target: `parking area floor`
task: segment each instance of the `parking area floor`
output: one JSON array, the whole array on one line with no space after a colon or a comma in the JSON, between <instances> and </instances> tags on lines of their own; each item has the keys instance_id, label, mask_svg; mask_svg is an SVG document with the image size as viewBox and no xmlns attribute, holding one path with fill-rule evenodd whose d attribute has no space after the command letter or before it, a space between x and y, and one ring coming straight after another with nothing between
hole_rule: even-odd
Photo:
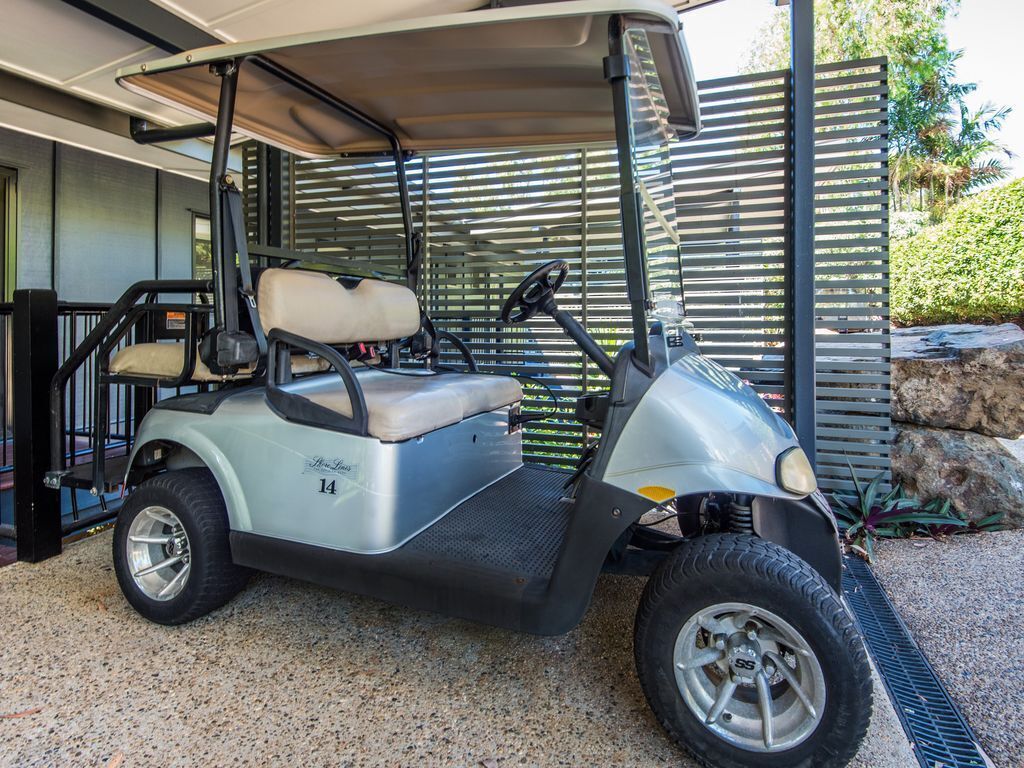
<instances>
[{"instance_id":1,"label":"parking area floor","mask_svg":"<svg viewBox=\"0 0 1024 768\"><path fill-rule=\"evenodd\" d=\"M625 577L602 577L584 624L565 636L549 638L522 635L422 613L281 578L257 575L246 591L225 608L188 626L168 628L144 622L122 600L110 563L110 532L71 545L62 556L38 565L15 564L0 571L0 714L21 716L0 718L0 764L14 766L227 766L231 765L376 766L691 766L663 735L650 713L635 676L632 655L633 616L644 581ZM885 694L876 679L876 709L869 736L855 764L864 768L906 768L917 765Z\"/></svg>"},{"instance_id":2,"label":"parking area floor","mask_svg":"<svg viewBox=\"0 0 1024 768\"><path fill-rule=\"evenodd\" d=\"M1024 707L1024 567L1024 530L960 536L941 542L922 540L887 542L881 548L874 572L995 765L1001 768L1018 768L1024 764L1024 728L1020 714Z\"/></svg>"}]
</instances>

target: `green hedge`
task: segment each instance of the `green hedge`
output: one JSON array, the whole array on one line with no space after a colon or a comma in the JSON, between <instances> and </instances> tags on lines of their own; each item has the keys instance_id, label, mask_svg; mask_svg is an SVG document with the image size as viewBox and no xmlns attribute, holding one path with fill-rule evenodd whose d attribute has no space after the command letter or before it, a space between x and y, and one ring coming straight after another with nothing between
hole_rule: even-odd
<instances>
[{"instance_id":1,"label":"green hedge","mask_svg":"<svg viewBox=\"0 0 1024 768\"><path fill-rule=\"evenodd\" d=\"M944 221L891 246L891 309L893 322L902 325L932 324L954 322L1019 320L1024 314L1024 181L1024 177L1001 187L978 194L955 206Z\"/></svg>"}]
</instances>

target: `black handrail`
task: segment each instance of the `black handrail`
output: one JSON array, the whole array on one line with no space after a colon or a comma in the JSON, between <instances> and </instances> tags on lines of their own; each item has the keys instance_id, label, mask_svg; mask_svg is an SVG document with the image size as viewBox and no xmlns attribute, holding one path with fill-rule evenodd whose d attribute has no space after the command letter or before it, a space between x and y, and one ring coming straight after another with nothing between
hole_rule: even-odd
<instances>
[{"instance_id":1,"label":"black handrail","mask_svg":"<svg viewBox=\"0 0 1024 768\"><path fill-rule=\"evenodd\" d=\"M199 339L197 332L200 326L202 316L209 314L210 308L201 305L181 304L176 305L156 302L156 293L150 292L143 303L132 305L126 312L123 318L98 346L96 354L96 367L94 399L94 430L92 471L94 488L101 489L105 483L106 435L101 436L100 430L106 430L109 420L110 396L108 384L118 383L148 386L180 387L191 380L195 369ZM151 316L155 311L182 311L186 316L186 327L182 368L177 375L169 379L152 378L126 375L109 375L109 366L111 351L142 318Z\"/></svg>"},{"instance_id":2,"label":"black handrail","mask_svg":"<svg viewBox=\"0 0 1024 768\"><path fill-rule=\"evenodd\" d=\"M85 364L111 331L115 329L134 306L140 297L150 293L202 293L211 291L211 283L207 280L183 279L147 280L138 282L128 288L100 319L95 326L58 369L51 383L50 392L50 433L51 471L61 472L65 469L64 416L64 397L67 383L78 368ZM94 385L98 387L107 385L97 378ZM96 424L94 428L99 429L100 425Z\"/></svg>"},{"instance_id":3,"label":"black handrail","mask_svg":"<svg viewBox=\"0 0 1024 768\"><path fill-rule=\"evenodd\" d=\"M445 340L449 342L453 345L463 358L467 365L469 372L475 373L479 370L478 365L471 351L466 343L449 331L443 330L435 330L437 340Z\"/></svg>"},{"instance_id":4,"label":"black handrail","mask_svg":"<svg viewBox=\"0 0 1024 768\"><path fill-rule=\"evenodd\" d=\"M141 144L150 144L208 137L213 135L216 127L211 123L203 123L169 127L151 127L145 119L132 116L130 120L130 135L135 142Z\"/></svg>"},{"instance_id":5,"label":"black handrail","mask_svg":"<svg viewBox=\"0 0 1024 768\"><path fill-rule=\"evenodd\" d=\"M363 436L368 435L368 411L364 394L356 376L347 359L334 348L307 338L275 328L268 335L266 399L272 410L287 420ZM319 405L298 394L282 390L279 385L286 382L291 370L280 370L279 346L295 347L320 356L333 366L345 385L353 414L350 418ZM289 356L286 365L291 365Z\"/></svg>"}]
</instances>

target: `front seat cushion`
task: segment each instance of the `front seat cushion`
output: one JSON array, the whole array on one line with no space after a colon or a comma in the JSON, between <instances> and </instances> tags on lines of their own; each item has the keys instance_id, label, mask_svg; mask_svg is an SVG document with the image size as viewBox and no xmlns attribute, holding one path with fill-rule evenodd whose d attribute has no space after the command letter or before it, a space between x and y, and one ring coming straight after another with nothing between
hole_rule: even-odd
<instances>
[{"instance_id":1,"label":"front seat cushion","mask_svg":"<svg viewBox=\"0 0 1024 768\"><path fill-rule=\"evenodd\" d=\"M368 411L368 433L384 442L395 442L413 438L477 415L511 405L522 400L522 389L518 381L511 377L464 373L420 374L411 371L398 374L375 370L357 371L357 378L362 388ZM347 417L352 417L351 402L341 381L333 380L330 385L301 393L305 397L319 405Z\"/></svg>"}]
</instances>

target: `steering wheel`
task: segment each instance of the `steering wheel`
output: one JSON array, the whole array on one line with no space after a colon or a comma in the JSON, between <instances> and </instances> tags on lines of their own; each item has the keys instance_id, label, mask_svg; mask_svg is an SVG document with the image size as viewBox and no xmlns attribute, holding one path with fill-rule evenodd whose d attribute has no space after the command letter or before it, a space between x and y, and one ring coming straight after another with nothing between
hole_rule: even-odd
<instances>
[{"instance_id":1,"label":"steering wheel","mask_svg":"<svg viewBox=\"0 0 1024 768\"><path fill-rule=\"evenodd\" d=\"M500 319L505 324L520 324L530 319L541 309L545 299L554 296L565 281L569 270L568 264L563 260L555 260L545 264L531 273L515 288L506 301L502 309Z\"/></svg>"}]
</instances>

